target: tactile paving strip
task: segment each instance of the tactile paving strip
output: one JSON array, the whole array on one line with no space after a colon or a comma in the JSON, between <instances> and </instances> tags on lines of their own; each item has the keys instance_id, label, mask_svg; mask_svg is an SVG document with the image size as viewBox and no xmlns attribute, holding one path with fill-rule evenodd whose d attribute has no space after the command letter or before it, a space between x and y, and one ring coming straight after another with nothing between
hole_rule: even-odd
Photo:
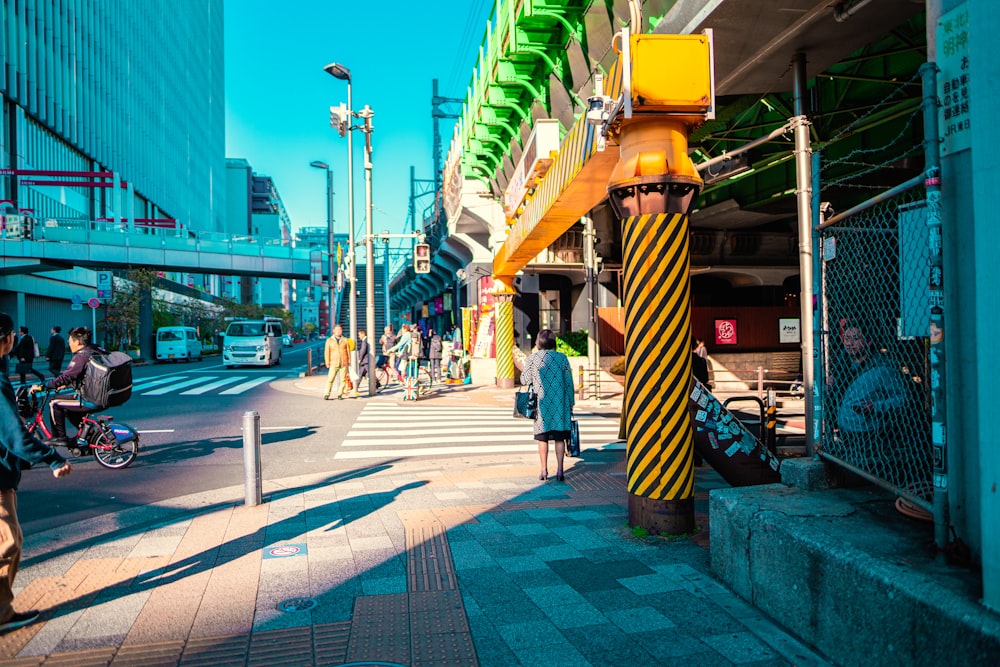
<instances>
[{"instance_id":1,"label":"tactile paving strip","mask_svg":"<svg viewBox=\"0 0 1000 667\"><path fill-rule=\"evenodd\" d=\"M120 648L111 663L112 666L166 665L177 665L185 644L181 641L173 641L141 645L131 645Z\"/></svg>"},{"instance_id":2,"label":"tactile paving strip","mask_svg":"<svg viewBox=\"0 0 1000 667\"><path fill-rule=\"evenodd\" d=\"M244 665L249 648L250 635L229 635L231 636L191 638L187 643L178 664L187 667L228 667L232 665Z\"/></svg>"},{"instance_id":3,"label":"tactile paving strip","mask_svg":"<svg viewBox=\"0 0 1000 667\"><path fill-rule=\"evenodd\" d=\"M424 591L451 591L457 589L457 580L452 560L446 532L441 524L436 522L406 527L407 563L407 580L408 590L415 592Z\"/></svg>"},{"instance_id":4,"label":"tactile paving strip","mask_svg":"<svg viewBox=\"0 0 1000 667\"><path fill-rule=\"evenodd\" d=\"M193 638L186 642L166 642L120 647L112 647L3 660L3 667L132 667L159 666L208 667L298 665L342 665L347 659L348 638L351 628L350 621L238 635ZM407 630L407 644L398 655L409 654Z\"/></svg>"}]
</instances>

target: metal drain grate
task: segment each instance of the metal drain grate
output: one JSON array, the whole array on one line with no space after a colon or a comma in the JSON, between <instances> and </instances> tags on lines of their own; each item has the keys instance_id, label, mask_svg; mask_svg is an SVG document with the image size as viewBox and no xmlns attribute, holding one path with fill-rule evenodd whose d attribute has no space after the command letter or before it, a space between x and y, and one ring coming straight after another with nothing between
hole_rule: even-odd
<instances>
[{"instance_id":1,"label":"metal drain grate","mask_svg":"<svg viewBox=\"0 0 1000 667\"><path fill-rule=\"evenodd\" d=\"M283 601L277 605L277 610L287 613L295 613L308 611L318 606L318 602L313 598L304 597L302 598L294 598Z\"/></svg>"}]
</instances>

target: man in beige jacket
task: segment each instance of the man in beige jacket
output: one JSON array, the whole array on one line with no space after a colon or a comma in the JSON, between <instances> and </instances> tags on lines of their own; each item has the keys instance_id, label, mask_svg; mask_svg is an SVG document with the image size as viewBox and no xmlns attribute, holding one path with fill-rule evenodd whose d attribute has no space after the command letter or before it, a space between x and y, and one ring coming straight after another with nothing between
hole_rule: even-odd
<instances>
[{"instance_id":1,"label":"man in beige jacket","mask_svg":"<svg viewBox=\"0 0 1000 667\"><path fill-rule=\"evenodd\" d=\"M343 331L341 325L335 325L333 329L333 335L328 338L325 344L324 355L325 364L328 368L328 380L324 400L329 399L331 395L335 395L338 399L343 399L344 379L350 364L350 344L348 339L343 336Z\"/></svg>"}]
</instances>

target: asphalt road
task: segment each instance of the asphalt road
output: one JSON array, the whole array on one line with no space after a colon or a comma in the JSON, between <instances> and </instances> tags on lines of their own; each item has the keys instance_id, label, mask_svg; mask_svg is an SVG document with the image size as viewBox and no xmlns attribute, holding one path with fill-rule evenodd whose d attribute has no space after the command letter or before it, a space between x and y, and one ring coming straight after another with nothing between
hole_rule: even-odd
<instances>
[{"instance_id":1,"label":"asphalt road","mask_svg":"<svg viewBox=\"0 0 1000 667\"><path fill-rule=\"evenodd\" d=\"M240 367L230 370L222 367L220 357L208 357L199 362L137 366L134 371L135 394L127 404L109 410L116 420L130 424L141 433L141 449L133 465L123 470L104 469L91 456L70 458L74 465L71 476L56 480L44 466L25 471L19 490L19 516L25 532L39 531L91 517L186 494L244 484L242 420L247 410L259 412L262 434L262 475L267 480L331 469L349 468L350 464L332 458L347 429L364 406L356 401L325 403L295 390L294 383L306 365L306 349L318 343L285 348L282 365L270 368Z\"/></svg>"}]
</instances>

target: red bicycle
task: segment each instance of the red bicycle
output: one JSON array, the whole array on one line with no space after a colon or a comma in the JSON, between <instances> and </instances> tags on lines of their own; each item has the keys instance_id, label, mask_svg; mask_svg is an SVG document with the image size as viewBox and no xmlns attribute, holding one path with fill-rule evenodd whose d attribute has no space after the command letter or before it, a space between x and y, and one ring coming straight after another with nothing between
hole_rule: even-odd
<instances>
[{"instance_id":1,"label":"red bicycle","mask_svg":"<svg viewBox=\"0 0 1000 667\"><path fill-rule=\"evenodd\" d=\"M101 466L111 469L119 469L127 467L136 459L139 449L139 433L130 425L112 421L114 416L108 415L93 416L89 413L82 417L79 430L74 443L67 448L73 455L82 456L92 454ZM51 391L44 390L41 399L26 386L22 386L15 393L19 414L25 422L25 426L29 434L36 434L51 439L52 433L44 420L45 408L51 396Z\"/></svg>"}]
</instances>

